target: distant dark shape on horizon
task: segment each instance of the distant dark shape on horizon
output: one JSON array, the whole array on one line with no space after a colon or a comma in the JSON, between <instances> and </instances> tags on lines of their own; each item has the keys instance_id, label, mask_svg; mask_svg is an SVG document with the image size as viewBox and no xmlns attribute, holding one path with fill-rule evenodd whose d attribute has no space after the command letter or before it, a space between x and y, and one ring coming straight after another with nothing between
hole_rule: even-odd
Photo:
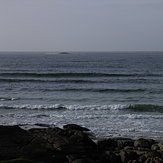
<instances>
[{"instance_id":1,"label":"distant dark shape on horizon","mask_svg":"<svg viewBox=\"0 0 163 163\"><path fill-rule=\"evenodd\" d=\"M59 52L59 54L70 54L70 52Z\"/></svg>"}]
</instances>

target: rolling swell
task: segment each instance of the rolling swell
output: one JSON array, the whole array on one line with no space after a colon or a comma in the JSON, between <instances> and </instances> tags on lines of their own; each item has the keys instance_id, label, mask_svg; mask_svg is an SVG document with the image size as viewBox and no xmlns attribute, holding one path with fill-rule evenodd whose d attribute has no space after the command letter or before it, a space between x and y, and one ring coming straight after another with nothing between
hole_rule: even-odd
<instances>
[{"instance_id":1,"label":"rolling swell","mask_svg":"<svg viewBox=\"0 0 163 163\"><path fill-rule=\"evenodd\" d=\"M145 89L114 89L98 88L65 88L61 89L45 88L41 88L43 89L39 88L39 89L34 88L35 91L48 92L88 92L103 93L117 93L121 92L122 93L137 92L144 92L147 90ZM21 91L29 91L33 90L33 88L22 88Z\"/></svg>"},{"instance_id":2,"label":"rolling swell","mask_svg":"<svg viewBox=\"0 0 163 163\"><path fill-rule=\"evenodd\" d=\"M78 83L76 84L84 83L82 84L87 83L114 83L112 82L121 83L147 83L160 84L162 83L161 79L160 81L157 79L150 79L149 81L149 78L140 78L142 79L138 78L124 78L120 80L118 78L116 79L110 79L106 80L100 79L97 80L97 77L94 81L94 79L90 80L92 79L83 79L79 78L75 79L71 78L59 79L51 79L35 78L31 79L33 78L0 78L0 82L8 82L17 83L21 82L20 83L24 82L39 83L46 83L44 82L49 83Z\"/></svg>"},{"instance_id":3,"label":"rolling swell","mask_svg":"<svg viewBox=\"0 0 163 163\"><path fill-rule=\"evenodd\" d=\"M15 79L17 78L13 79L6 79L8 78L4 79L5 78L1 79L0 78L0 82L42 82L57 83L102 83L100 82L104 83L108 83L108 80L107 82L103 81L99 81L87 80L82 80L78 79L80 80L73 79L75 80L68 79L54 80L39 79Z\"/></svg>"},{"instance_id":4,"label":"rolling swell","mask_svg":"<svg viewBox=\"0 0 163 163\"><path fill-rule=\"evenodd\" d=\"M30 73L32 72L28 73L23 73L15 72L17 73L13 72L15 73L0 73L0 76L5 77L147 77L149 76L162 77L162 74L140 74L136 73L130 74L112 73L108 74L109 73Z\"/></svg>"},{"instance_id":5,"label":"rolling swell","mask_svg":"<svg viewBox=\"0 0 163 163\"><path fill-rule=\"evenodd\" d=\"M79 92L77 91L84 92L97 92L101 93L114 92L125 92L123 93L127 92L125 93L130 92L143 92L147 90L143 89L107 89L103 88L105 89L97 88L89 88L91 89L87 88L89 89L83 88L85 89L81 88L83 89L77 88L66 88L64 89L52 89L53 92L53 90L56 91L72 91ZM50 89L46 90L49 91L49 90Z\"/></svg>"}]
</instances>

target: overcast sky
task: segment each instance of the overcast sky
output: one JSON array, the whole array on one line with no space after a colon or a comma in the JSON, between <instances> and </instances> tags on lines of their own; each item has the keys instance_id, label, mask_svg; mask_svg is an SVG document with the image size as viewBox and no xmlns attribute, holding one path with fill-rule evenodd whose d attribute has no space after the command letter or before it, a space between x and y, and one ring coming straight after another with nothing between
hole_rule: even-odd
<instances>
[{"instance_id":1,"label":"overcast sky","mask_svg":"<svg viewBox=\"0 0 163 163\"><path fill-rule=\"evenodd\" d=\"M133 51L137 50L158 51L163 51L163 0L0 0L0 51L79 51Z\"/></svg>"}]
</instances>

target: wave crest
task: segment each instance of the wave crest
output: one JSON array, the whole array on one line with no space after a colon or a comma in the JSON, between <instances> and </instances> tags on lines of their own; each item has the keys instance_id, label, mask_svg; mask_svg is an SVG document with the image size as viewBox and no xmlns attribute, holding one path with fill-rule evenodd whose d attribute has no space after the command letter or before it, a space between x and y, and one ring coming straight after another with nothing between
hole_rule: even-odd
<instances>
[{"instance_id":1,"label":"wave crest","mask_svg":"<svg viewBox=\"0 0 163 163\"><path fill-rule=\"evenodd\" d=\"M68 105L57 104L53 105L7 105L0 105L0 109L22 109L39 110L64 110L62 109L71 110L102 110L119 111L124 111L141 112L159 112L163 113L163 106L158 105L144 104L123 104L105 105L72 105Z\"/></svg>"},{"instance_id":2,"label":"wave crest","mask_svg":"<svg viewBox=\"0 0 163 163\"><path fill-rule=\"evenodd\" d=\"M63 105L59 104L51 105L32 105L27 104L23 105L0 105L0 109L23 109L38 110L55 110L56 109L57 110L62 109L66 109Z\"/></svg>"}]
</instances>

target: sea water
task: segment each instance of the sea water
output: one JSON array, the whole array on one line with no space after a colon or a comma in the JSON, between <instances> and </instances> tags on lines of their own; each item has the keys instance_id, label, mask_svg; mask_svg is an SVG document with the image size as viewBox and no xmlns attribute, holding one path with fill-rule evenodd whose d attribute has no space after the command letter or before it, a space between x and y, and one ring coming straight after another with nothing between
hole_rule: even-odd
<instances>
[{"instance_id":1,"label":"sea water","mask_svg":"<svg viewBox=\"0 0 163 163\"><path fill-rule=\"evenodd\" d=\"M54 52L50 53L46 52L31 52L27 53L15 52L10 53L4 52L0 54L0 125L19 125L27 128L34 127L41 125L57 126L61 127L65 124L74 123L90 128L97 137L130 137L134 138L143 137L163 140L163 52L83 52L61 53Z\"/></svg>"}]
</instances>

